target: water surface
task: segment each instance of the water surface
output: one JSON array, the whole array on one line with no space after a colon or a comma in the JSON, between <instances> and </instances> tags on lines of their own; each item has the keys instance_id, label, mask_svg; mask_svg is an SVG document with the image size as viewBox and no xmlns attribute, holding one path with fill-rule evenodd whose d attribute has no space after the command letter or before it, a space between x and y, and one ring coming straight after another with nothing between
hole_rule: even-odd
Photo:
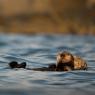
<instances>
[{"instance_id":1,"label":"water surface","mask_svg":"<svg viewBox=\"0 0 95 95\"><path fill-rule=\"evenodd\" d=\"M56 35L52 36L48 35L35 35L31 36L13 35L0 35L0 95L74 95L72 94L79 95L95 95L95 37L91 36L74 36L70 35L66 36ZM47 67L49 65L47 64L56 63L56 54L61 51L65 51L64 50L70 51L72 53L78 55L82 57L87 61L88 65L88 70L86 71L80 71L60 72L44 72L36 71L21 69L15 69L13 70L8 68L8 62L13 61L23 62L27 62L27 67L32 68L40 67L45 66Z\"/></svg>"}]
</instances>

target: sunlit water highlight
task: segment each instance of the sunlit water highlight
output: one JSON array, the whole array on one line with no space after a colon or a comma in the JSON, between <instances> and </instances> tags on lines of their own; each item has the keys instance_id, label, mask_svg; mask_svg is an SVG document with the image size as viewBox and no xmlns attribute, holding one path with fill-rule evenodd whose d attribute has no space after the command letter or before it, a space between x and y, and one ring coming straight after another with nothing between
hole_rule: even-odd
<instances>
[{"instance_id":1,"label":"sunlit water highlight","mask_svg":"<svg viewBox=\"0 0 95 95\"><path fill-rule=\"evenodd\" d=\"M0 95L95 95L95 37L91 36L71 36L73 35L66 36L56 35L52 36L46 35L48 36L42 35L43 36L37 35L30 36L12 35L0 35ZM64 50L70 51L72 53L78 55L82 57L87 61L88 65L88 70L86 71L80 71L60 72L44 72L36 71L21 69L15 69L13 70L8 68L8 62L13 61L23 62L27 62L27 67L32 68L47 66L52 63L56 63L56 54L61 51L65 51Z\"/></svg>"}]
</instances>

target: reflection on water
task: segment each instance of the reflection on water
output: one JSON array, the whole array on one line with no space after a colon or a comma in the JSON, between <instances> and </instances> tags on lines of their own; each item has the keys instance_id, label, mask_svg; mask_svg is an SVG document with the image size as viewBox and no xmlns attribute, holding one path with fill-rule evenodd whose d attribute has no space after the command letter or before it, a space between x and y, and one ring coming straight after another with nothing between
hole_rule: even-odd
<instances>
[{"instance_id":1,"label":"reflection on water","mask_svg":"<svg viewBox=\"0 0 95 95\"><path fill-rule=\"evenodd\" d=\"M33 95L59 95L57 94L64 95L71 95L75 93L77 95L94 95L95 91L95 62L95 38L91 36L70 36L72 35L66 36L57 35L51 36L47 35L47 36L22 36L14 35L16 36L10 35L0 35L0 95ZM80 71L60 72L44 72L28 70L21 69L17 70L19 69L12 70L7 68L8 64L8 62L13 61L23 62L23 61L27 62L28 66L26 66L32 68L37 67L48 66L48 64L55 63L56 63L56 53L63 50L67 50L74 54L79 55L85 59L87 61L88 65L88 71Z\"/></svg>"}]
</instances>

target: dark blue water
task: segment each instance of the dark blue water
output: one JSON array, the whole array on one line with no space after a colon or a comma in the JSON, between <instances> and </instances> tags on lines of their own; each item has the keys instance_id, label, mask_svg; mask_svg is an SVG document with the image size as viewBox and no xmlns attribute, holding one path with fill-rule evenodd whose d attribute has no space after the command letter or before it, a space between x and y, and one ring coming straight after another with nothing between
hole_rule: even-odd
<instances>
[{"instance_id":1,"label":"dark blue water","mask_svg":"<svg viewBox=\"0 0 95 95\"><path fill-rule=\"evenodd\" d=\"M48 36L41 35L43 36L37 35L30 36L14 35L0 35L0 95L95 95L95 37L91 36L66 36L56 35L52 36L46 35ZM21 69L14 69L14 70L6 68L8 67L8 62L12 61L25 62L23 61L27 62L27 67L32 68L47 66L52 63L56 63L56 57L57 53L65 50L67 50L72 53L80 56L86 60L88 64L88 71L80 71L60 72L44 72L36 71Z\"/></svg>"}]
</instances>

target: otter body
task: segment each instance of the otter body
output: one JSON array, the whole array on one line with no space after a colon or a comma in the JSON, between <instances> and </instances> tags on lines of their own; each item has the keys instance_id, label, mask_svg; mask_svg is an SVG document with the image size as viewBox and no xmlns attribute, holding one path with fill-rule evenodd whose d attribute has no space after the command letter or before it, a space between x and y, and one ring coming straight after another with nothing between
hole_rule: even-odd
<instances>
[{"instance_id":1,"label":"otter body","mask_svg":"<svg viewBox=\"0 0 95 95\"><path fill-rule=\"evenodd\" d=\"M57 58L57 63L55 64L51 64L47 67L35 68L26 68L26 62L24 62L20 64L19 64L15 61L9 63L9 66L11 69L16 68L23 68L28 70L41 71L65 71L80 70L86 70L87 69L87 65L85 61L81 58L77 56L73 55L70 53L66 51L64 52L58 53Z\"/></svg>"},{"instance_id":2,"label":"otter body","mask_svg":"<svg viewBox=\"0 0 95 95\"><path fill-rule=\"evenodd\" d=\"M61 68L56 68L56 65L54 64L49 65L48 67L36 68L31 69L31 70L36 71L71 71L72 70L71 67L67 66L65 66Z\"/></svg>"}]
</instances>

